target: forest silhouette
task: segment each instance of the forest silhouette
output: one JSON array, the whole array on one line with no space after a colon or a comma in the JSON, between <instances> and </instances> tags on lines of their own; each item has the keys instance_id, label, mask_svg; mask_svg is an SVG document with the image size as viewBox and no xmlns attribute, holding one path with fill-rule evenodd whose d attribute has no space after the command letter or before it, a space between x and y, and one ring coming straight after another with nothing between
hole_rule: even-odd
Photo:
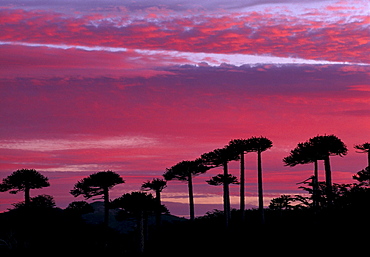
<instances>
[{"instance_id":1,"label":"forest silhouette","mask_svg":"<svg viewBox=\"0 0 370 257\"><path fill-rule=\"evenodd\" d=\"M283 165L292 167L301 164L313 163L313 175L297 184L304 194L285 195L272 199L268 207L263 205L263 184L262 153L273 146L272 141L264 137L255 137L231 140L228 145L203 154L195 160L184 160L165 170L163 177L143 182L141 190L124 194L112 201L109 197L109 189L126 182L119 174L110 170L94 173L76 182L69 193L76 197L82 196L86 199L104 200L90 204L83 200L71 202L66 209L57 208L53 197L49 195L30 196L30 191L50 186L48 178L33 169L23 169L13 172L0 183L0 192L18 193L23 191L24 201L13 204L13 208L0 214L0 256L17 256L28 255L49 256L53 253L88 256L114 255L127 256L147 256L155 254L163 256L172 256L177 253L184 254L216 255L257 253L318 253L334 253L335 251L354 250L361 252L369 239L368 235L370 211L370 142L353 146L357 152L367 154L369 165L360 171L354 171L353 183L345 184L332 183L330 157L347 155L348 147L335 135L324 135L311 138L305 142L298 143L283 160ZM207 183L214 186L222 186L224 210L211 210L203 216L195 218L195 205L192 178L204 173L213 168L223 166L223 173L212 177ZM188 184L189 207L190 218L186 219L173 216L161 201L161 193L168 185L171 180L183 181ZM245 173L244 154L257 153L258 208L245 210ZM231 210L230 205L229 184L238 184L240 188L240 208ZM228 164L232 161L240 161L240 171L239 178L228 173ZM318 161L324 161L325 181L318 181ZM103 218L98 221L91 219L98 216ZM154 191L154 196L147 191Z\"/></svg>"}]
</instances>

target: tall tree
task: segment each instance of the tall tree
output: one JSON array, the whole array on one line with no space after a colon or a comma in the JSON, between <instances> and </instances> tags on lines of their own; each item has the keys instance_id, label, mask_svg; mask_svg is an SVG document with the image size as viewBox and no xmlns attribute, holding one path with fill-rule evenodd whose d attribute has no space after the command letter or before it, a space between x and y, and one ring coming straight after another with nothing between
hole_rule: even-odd
<instances>
[{"instance_id":1,"label":"tall tree","mask_svg":"<svg viewBox=\"0 0 370 257\"><path fill-rule=\"evenodd\" d=\"M264 224L265 222L264 209L263 200L263 196L262 165L262 152L263 152L272 147L272 141L266 138L267 137L253 137L249 139L249 142L251 147L251 151L257 152L258 170L258 196L259 210L261 219L261 223Z\"/></svg>"},{"instance_id":2,"label":"tall tree","mask_svg":"<svg viewBox=\"0 0 370 257\"><path fill-rule=\"evenodd\" d=\"M365 142L367 143L359 144L354 146L355 149L359 151L356 152L361 153L367 153L368 161L368 165L366 166L370 167L370 144L369 142Z\"/></svg>"},{"instance_id":3,"label":"tall tree","mask_svg":"<svg viewBox=\"0 0 370 257\"><path fill-rule=\"evenodd\" d=\"M25 206L29 206L31 201L30 192L31 189L38 189L50 186L49 181L48 183L48 178L44 176L38 172L34 169L21 169L14 172L10 175L4 179L0 185L0 192L4 192L9 191L12 195L22 191L24 192L25 202L24 200Z\"/></svg>"},{"instance_id":4,"label":"tall tree","mask_svg":"<svg viewBox=\"0 0 370 257\"><path fill-rule=\"evenodd\" d=\"M240 157L239 154L232 149L226 147L224 148L216 149L211 152L206 153L201 155L201 158L206 164L211 165L212 168L215 167L223 166L223 178L229 178L228 169L228 162L235 160L239 160ZM223 184L223 200L224 204L225 222L225 227L228 228L231 216L230 207L229 184L226 179Z\"/></svg>"},{"instance_id":5,"label":"tall tree","mask_svg":"<svg viewBox=\"0 0 370 257\"><path fill-rule=\"evenodd\" d=\"M295 149L291 150L290 155L282 159L286 166L294 167L299 164L314 163L314 174L312 178L312 183L313 191L312 195L314 208L318 207L318 200L319 196L318 185L318 161L322 158L313 144L309 142L299 143Z\"/></svg>"},{"instance_id":6,"label":"tall tree","mask_svg":"<svg viewBox=\"0 0 370 257\"><path fill-rule=\"evenodd\" d=\"M92 174L85 178L77 182L74 187L70 192L73 196L78 197L76 196L83 195L87 199L92 197L101 195L104 202L104 224L108 227L109 217L109 190L116 185L121 184L125 182L120 176L120 175L112 171L108 170L108 171L99 172Z\"/></svg>"},{"instance_id":7,"label":"tall tree","mask_svg":"<svg viewBox=\"0 0 370 257\"><path fill-rule=\"evenodd\" d=\"M246 152L247 153L251 151L251 147L250 142L248 139L233 139L235 140L231 140L227 146L227 148L240 154L240 159L240 203L241 221L244 222L245 214L245 160L244 156Z\"/></svg>"},{"instance_id":8,"label":"tall tree","mask_svg":"<svg viewBox=\"0 0 370 257\"><path fill-rule=\"evenodd\" d=\"M116 199L112 201L112 207L119 208L123 211L118 215L122 217L132 216L136 218L137 222L138 233L139 241L138 239L139 245L139 252L140 254L144 253L145 249L145 241L144 220L147 215L157 210L158 206L156 201L151 194L148 194L144 192L130 192L132 193L127 193ZM163 205L161 205L160 213L168 213L167 208Z\"/></svg>"},{"instance_id":9,"label":"tall tree","mask_svg":"<svg viewBox=\"0 0 370 257\"><path fill-rule=\"evenodd\" d=\"M197 159L193 161L182 161L176 164L170 168L167 168L165 174L164 172L163 177L168 181L173 179L187 182L188 188L189 200L190 216L190 220L193 221L195 217L194 206L193 185L192 181L194 176L200 175L210 169L210 167L206 166L201 159Z\"/></svg>"},{"instance_id":10,"label":"tall tree","mask_svg":"<svg viewBox=\"0 0 370 257\"><path fill-rule=\"evenodd\" d=\"M151 190L155 191L156 196L155 198L157 203L156 216L156 225L158 229L161 223L161 211L160 213L161 205L161 193L163 190L163 189L167 187L167 183L165 180L156 178L151 181L144 182L141 187L142 190L144 191Z\"/></svg>"},{"instance_id":11,"label":"tall tree","mask_svg":"<svg viewBox=\"0 0 370 257\"><path fill-rule=\"evenodd\" d=\"M309 139L309 141L317 152L317 156L324 160L325 173L326 181L326 186L328 202L329 205L332 205L333 198L332 179L331 173L330 156L343 156L347 154L348 150L346 146L339 138L334 135L325 135L323 136L318 136Z\"/></svg>"}]
</instances>

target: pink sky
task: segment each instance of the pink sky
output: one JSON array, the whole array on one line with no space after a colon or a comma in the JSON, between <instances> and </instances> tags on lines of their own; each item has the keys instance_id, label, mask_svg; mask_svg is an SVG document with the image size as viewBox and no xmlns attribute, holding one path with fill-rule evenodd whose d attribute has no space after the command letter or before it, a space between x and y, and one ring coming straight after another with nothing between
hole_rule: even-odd
<instances>
[{"instance_id":1,"label":"pink sky","mask_svg":"<svg viewBox=\"0 0 370 257\"><path fill-rule=\"evenodd\" d=\"M349 147L349 154L343 158L332 157L333 181L339 183L352 182L351 175L366 167L366 157L355 152L353 145L369 141L370 111L369 3L365 0L351 1L315 1L308 5L305 1L234 1L169 1L98 1L16 1L5 0L0 8L0 119L0 180L19 168L34 168L50 178L51 188L31 191L31 195L52 194L58 206L64 208L73 200L83 200L69 195L69 191L77 180L92 173L109 169L121 174L127 183L117 186L112 192L112 198L140 188L142 182L162 175L167 168L183 160L193 160L205 152L222 147L232 139L263 135L272 140L275 146L263 154L264 186L267 206L270 199L279 195L300 193L295 184L311 176L313 166L284 167L282 161L297 144L319 134L336 134ZM201 215L214 208L222 208L222 188L207 185L205 181L220 171L219 167L195 179L196 214ZM188 216L186 184L170 181L162 199L174 215ZM247 180L246 193L248 207L256 207L256 156L252 153L246 156ZM1 193L0 212L10 208L12 203L22 200L24 196ZM237 207L238 186L231 186L232 206ZM230 163L232 175L238 175L238 163Z\"/></svg>"}]
</instances>

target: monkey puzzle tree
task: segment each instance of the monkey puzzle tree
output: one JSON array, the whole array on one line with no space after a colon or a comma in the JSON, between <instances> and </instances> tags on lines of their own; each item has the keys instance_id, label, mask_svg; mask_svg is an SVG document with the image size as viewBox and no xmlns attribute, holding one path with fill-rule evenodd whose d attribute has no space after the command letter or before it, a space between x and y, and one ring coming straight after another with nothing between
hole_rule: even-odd
<instances>
[{"instance_id":1,"label":"monkey puzzle tree","mask_svg":"<svg viewBox=\"0 0 370 257\"><path fill-rule=\"evenodd\" d=\"M329 205L332 205L333 198L332 179L331 173L330 156L335 156L337 155L342 157L347 154L348 150L346 146L339 138L334 135L326 135L322 136L318 136L309 139L310 145L311 143L316 152L318 157L324 161L325 172L326 182L326 186L328 202Z\"/></svg>"},{"instance_id":2,"label":"monkey puzzle tree","mask_svg":"<svg viewBox=\"0 0 370 257\"><path fill-rule=\"evenodd\" d=\"M201 158L206 165L211 165L211 168L222 166L224 171L223 174L224 178L229 178L228 169L228 162L235 160L239 160L240 157L238 152L237 152L232 149L226 147L224 148L216 149L210 152L202 154ZM223 200L224 204L225 222L226 229L229 225L230 217L231 219L230 207L229 184L226 179L223 184Z\"/></svg>"},{"instance_id":3,"label":"monkey puzzle tree","mask_svg":"<svg viewBox=\"0 0 370 257\"><path fill-rule=\"evenodd\" d=\"M112 201L112 207L121 209L121 211L118 215L122 217L132 217L136 218L137 222L138 233L139 251L142 255L145 249L145 242L144 219L148 214L158 210L157 202L152 195L144 192L130 192L132 193L127 193L116 199ZM160 213L168 213L167 209L164 205L160 205Z\"/></svg>"},{"instance_id":4,"label":"monkey puzzle tree","mask_svg":"<svg viewBox=\"0 0 370 257\"><path fill-rule=\"evenodd\" d=\"M250 142L248 139L235 139L230 141L228 145L226 147L231 150L236 152L239 153L240 157L240 203L241 219L242 223L244 221L245 211L245 165L244 154L249 152L251 151L251 147Z\"/></svg>"},{"instance_id":5,"label":"monkey puzzle tree","mask_svg":"<svg viewBox=\"0 0 370 257\"><path fill-rule=\"evenodd\" d=\"M262 152L265 151L273 146L272 141L266 138L261 136L262 137L253 137L248 139L249 141L251 151L256 152L257 152L258 170L258 196L259 208L261 219L261 223L264 224L265 220L264 214L263 197L263 192L262 171Z\"/></svg>"},{"instance_id":6,"label":"monkey puzzle tree","mask_svg":"<svg viewBox=\"0 0 370 257\"><path fill-rule=\"evenodd\" d=\"M367 142L362 144L356 145L355 144L354 148L359 151L356 152L361 153L367 153L368 161L368 167L370 167L370 143Z\"/></svg>"},{"instance_id":7,"label":"monkey puzzle tree","mask_svg":"<svg viewBox=\"0 0 370 257\"><path fill-rule=\"evenodd\" d=\"M219 174L215 176L214 176L209 180L205 181L210 185L216 186L223 185L224 183L231 184L239 184L237 177L230 174L228 174L225 178L225 175L223 174Z\"/></svg>"},{"instance_id":8,"label":"monkey puzzle tree","mask_svg":"<svg viewBox=\"0 0 370 257\"><path fill-rule=\"evenodd\" d=\"M206 182L210 185L216 186L223 185L227 185L227 186L231 184L239 184L237 177L234 176L228 173L226 177L224 174L219 174L215 176L213 176L210 180L206 180ZM226 214L227 215L225 211L224 210L224 214L226 218Z\"/></svg>"},{"instance_id":9,"label":"monkey puzzle tree","mask_svg":"<svg viewBox=\"0 0 370 257\"><path fill-rule=\"evenodd\" d=\"M15 194L19 192L23 191L25 199L24 203L26 207L30 205L31 198L30 195L30 189L38 189L50 186L49 181L48 183L48 178L44 176L38 172L34 169L21 169L14 172L10 175L4 179L0 185L0 192L4 192L8 191L12 194Z\"/></svg>"},{"instance_id":10,"label":"monkey puzzle tree","mask_svg":"<svg viewBox=\"0 0 370 257\"><path fill-rule=\"evenodd\" d=\"M219 174L215 176L213 176L210 180L206 180L206 182L210 185L217 186L227 184L227 185L234 184L239 184L237 177L230 174L228 174L225 178L225 175L223 174Z\"/></svg>"},{"instance_id":11,"label":"monkey puzzle tree","mask_svg":"<svg viewBox=\"0 0 370 257\"><path fill-rule=\"evenodd\" d=\"M290 155L282 159L286 166L294 167L299 164L314 163L314 174L312 180L313 194L312 192L313 205L315 208L318 207L318 192L319 194L318 187L318 161L322 158L313 144L310 141L302 143L298 143L297 147L290 151Z\"/></svg>"},{"instance_id":12,"label":"monkey puzzle tree","mask_svg":"<svg viewBox=\"0 0 370 257\"><path fill-rule=\"evenodd\" d=\"M156 223L157 229L160 225L161 221L161 214L160 210L161 206L161 193L163 190L163 189L167 187L167 183L165 180L156 178L151 181L144 182L141 187L142 190L145 191L151 190L155 191L156 195L155 199L157 203L156 218Z\"/></svg>"},{"instance_id":13,"label":"monkey puzzle tree","mask_svg":"<svg viewBox=\"0 0 370 257\"><path fill-rule=\"evenodd\" d=\"M166 171L162 176L168 181L173 179L187 182L188 186L189 201L190 213L190 220L193 221L195 217L194 206L193 185L192 181L194 176L196 176L206 172L210 167L205 166L201 159L197 159L193 161L182 161L176 164L170 168L167 168Z\"/></svg>"},{"instance_id":14,"label":"monkey puzzle tree","mask_svg":"<svg viewBox=\"0 0 370 257\"><path fill-rule=\"evenodd\" d=\"M77 182L74 187L70 192L73 196L78 197L76 196L83 195L87 199L92 198L90 197L98 196L102 195L102 199L104 200L104 224L108 227L109 213L109 190L116 185L121 184L125 182L120 176L120 175L112 171L107 171L99 172L92 174L85 178Z\"/></svg>"}]
</instances>

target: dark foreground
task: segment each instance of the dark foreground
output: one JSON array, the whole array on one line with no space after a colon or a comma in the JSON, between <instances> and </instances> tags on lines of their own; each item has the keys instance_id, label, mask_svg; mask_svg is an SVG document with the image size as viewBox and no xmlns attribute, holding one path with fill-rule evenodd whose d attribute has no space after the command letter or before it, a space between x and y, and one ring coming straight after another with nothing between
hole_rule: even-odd
<instances>
[{"instance_id":1,"label":"dark foreground","mask_svg":"<svg viewBox=\"0 0 370 257\"><path fill-rule=\"evenodd\" d=\"M80 216L69 213L57 208L47 210L11 211L0 214L0 256L49 256L57 254L61 256L135 256L139 255L150 256L173 256L177 254L186 255L230 256L235 255L243 256L261 254L280 254L297 255L313 253L322 255L327 254L346 253L353 255L368 254L370 238L369 232L370 226L370 213L367 208L322 210L316 214L309 210L290 210L278 211L266 210L266 225L260 225L258 210L247 210L245 221L241 223L239 211L232 211L232 223L227 231L224 227L222 212L215 211L193 221L179 219L170 221L163 221L161 228L157 228L153 225L148 225L145 234L145 254L139 254L138 234L136 230L125 233L120 233L113 228L106 228L102 225L87 224Z\"/></svg>"}]
</instances>

